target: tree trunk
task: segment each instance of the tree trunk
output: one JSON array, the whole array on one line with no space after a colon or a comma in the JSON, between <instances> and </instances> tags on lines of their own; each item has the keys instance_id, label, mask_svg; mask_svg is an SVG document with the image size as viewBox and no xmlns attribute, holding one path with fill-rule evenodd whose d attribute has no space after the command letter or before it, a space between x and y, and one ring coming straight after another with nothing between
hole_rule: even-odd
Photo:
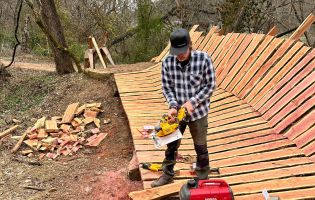
<instances>
[{"instance_id":1,"label":"tree trunk","mask_svg":"<svg viewBox=\"0 0 315 200\"><path fill-rule=\"evenodd\" d=\"M21 45L21 51L25 53L30 53L29 42L30 35L29 31L29 27L30 17L28 16L26 16L24 21L24 25L23 29Z\"/></svg>"},{"instance_id":2,"label":"tree trunk","mask_svg":"<svg viewBox=\"0 0 315 200\"><path fill-rule=\"evenodd\" d=\"M59 45L60 44L61 44L63 48L68 48L66 42L63 32L63 28L60 21L56 8L54 1L55 0L42 0L41 3L41 13L43 21L48 30L57 41ZM48 41L53 53L56 66L56 69L57 73L62 74L70 73L75 72L75 70L73 66L71 58L67 52L56 46L54 44L52 41Z\"/></svg>"}]
</instances>

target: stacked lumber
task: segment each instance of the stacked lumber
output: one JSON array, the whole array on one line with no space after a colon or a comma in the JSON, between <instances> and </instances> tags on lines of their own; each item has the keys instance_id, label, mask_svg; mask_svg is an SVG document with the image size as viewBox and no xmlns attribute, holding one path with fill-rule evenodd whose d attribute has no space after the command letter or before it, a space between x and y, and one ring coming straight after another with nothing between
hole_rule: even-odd
<instances>
[{"instance_id":1,"label":"stacked lumber","mask_svg":"<svg viewBox=\"0 0 315 200\"><path fill-rule=\"evenodd\" d=\"M36 122L32 128L28 128L19 139L18 143L14 147L11 152L15 153L19 150L20 146L24 144L26 148L20 151L20 154L30 157L36 155L42 160L46 155L47 158L54 159L61 155L66 156L75 154L77 151L85 146L90 147L96 147L104 140L108 133L101 133L100 129L101 127L101 119L97 116L101 111L101 103L90 103L79 106L79 103L69 104L62 117L56 116L49 118L43 117ZM105 123L108 123L109 119L105 119Z\"/></svg>"}]
</instances>

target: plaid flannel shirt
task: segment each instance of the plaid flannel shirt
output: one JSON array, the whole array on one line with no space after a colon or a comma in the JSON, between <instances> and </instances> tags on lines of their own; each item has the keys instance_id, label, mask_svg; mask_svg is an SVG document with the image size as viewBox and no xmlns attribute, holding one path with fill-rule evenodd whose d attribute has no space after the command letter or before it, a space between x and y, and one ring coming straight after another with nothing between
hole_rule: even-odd
<instances>
[{"instance_id":1,"label":"plaid flannel shirt","mask_svg":"<svg viewBox=\"0 0 315 200\"><path fill-rule=\"evenodd\" d=\"M192 51L190 61L186 66L182 67L180 63L176 60L176 56L172 55L167 56L162 64L162 92L168 103L170 108L173 107L179 107L188 101L190 101L195 109L191 116L190 121L194 121L203 117L208 113L210 106L210 98L212 94L215 89L215 73L213 65L210 58L207 53L199 51Z\"/></svg>"}]
</instances>

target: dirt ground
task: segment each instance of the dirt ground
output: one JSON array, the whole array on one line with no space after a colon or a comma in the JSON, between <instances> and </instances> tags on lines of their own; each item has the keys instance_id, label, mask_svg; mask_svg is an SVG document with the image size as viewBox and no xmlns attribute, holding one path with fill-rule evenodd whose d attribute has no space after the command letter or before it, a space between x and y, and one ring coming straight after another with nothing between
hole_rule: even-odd
<instances>
[{"instance_id":1,"label":"dirt ground","mask_svg":"<svg viewBox=\"0 0 315 200\"><path fill-rule=\"evenodd\" d=\"M116 92L114 79L100 80L91 79L81 74L57 75L51 70L38 70L38 66L44 68L49 67L50 63L38 64L23 62L17 62L15 67L8 69L11 76L8 81L0 85L0 132L12 126L15 120L21 121L21 127L12 135L21 135L26 128L33 125L37 119L43 117L62 116L68 104L76 102L84 103L95 102L101 102L104 112L100 115L100 119L111 118L111 124L101 124L101 130L109 134L98 148L83 148L76 154L72 156L61 156L54 160L43 159L40 166L33 165L19 161L24 160L36 161L38 157L26 158L18 154L13 156L10 152L16 142L9 136L0 140L0 199L10 200L31 199L87 199L91 200L98 199L128 199L127 195L131 191L142 189L142 183L138 181L130 181L127 176L127 166L132 157L133 145L127 120L119 98ZM114 71L132 71L146 68L153 65L152 63L141 63L133 65L116 66ZM30 186L36 189L26 189L25 186Z\"/></svg>"}]
</instances>

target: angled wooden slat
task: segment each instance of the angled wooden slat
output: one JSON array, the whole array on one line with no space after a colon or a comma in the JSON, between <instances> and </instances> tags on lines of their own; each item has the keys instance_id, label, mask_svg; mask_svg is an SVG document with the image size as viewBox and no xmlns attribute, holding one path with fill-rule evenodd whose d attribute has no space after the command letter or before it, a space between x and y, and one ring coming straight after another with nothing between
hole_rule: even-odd
<instances>
[{"instance_id":1,"label":"angled wooden slat","mask_svg":"<svg viewBox=\"0 0 315 200\"><path fill-rule=\"evenodd\" d=\"M279 30L276 26L273 26L269 31L267 34L267 35L276 36L278 34Z\"/></svg>"},{"instance_id":2,"label":"angled wooden slat","mask_svg":"<svg viewBox=\"0 0 315 200\"><path fill-rule=\"evenodd\" d=\"M309 74L312 70L312 66L310 62L305 68L305 64L307 64L309 60L308 56L302 61L287 74L282 80L278 82L272 90L265 96L260 100L260 104L258 105L253 106L255 109L263 103L263 104L264 105L257 110L263 114L266 113L267 110L270 109L276 100L279 99L292 88L301 80L305 78L307 74ZM311 57L315 57L315 54L311 56Z\"/></svg>"},{"instance_id":3,"label":"angled wooden slat","mask_svg":"<svg viewBox=\"0 0 315 200\"><path fill-rule=\"evenodd\" d=\"M254 64L256 60L259 56L265 49L274 38L271 36L266 36L264 39L257 48L254 45L255 49L256 50L252 53L251 51L251 54L244 64L239 66L240 68L237 72L233 79L226 88L226 90L234 94L236 94L234 91L235 86L241 81L245 73L250 67L250 66Z\"/></svg>"},{"instance_id":4,"label":"angled wooden slat","mask_svg":"<svg viewBox=\"0 0 315 200\"><path fill-rule=\"evenodd\" d=\"M218 73L217 80L217 84L219 87L222 81L223 81L225 76L226 76L233 66L240 58L245 50L249 45L253 38L254 38L255 34L248 34L250 35L246 35L245 39L243 41L240 45L238 49L237 49L232 57L226 62L224 64L222 63L220 67L222 69L220 73Z\"/></svg>"},{"instance_id":5,"label":"angled wooden slat","mask_svg":"<svg viewBox=\"0 0 315 200\"><path fill-rule=\"evenodd\" d=\"M234 94L243 96L241 92L243 89L254 76L255 74L262 65L267 61L269 57L275 50L275 49L279 47L284 40L276 38L271 42L265 50L257 59L255 63L254 62L252 66L250 66L248 70L236 86L233 90Z\"/></svg>"},{"instance_id":6,"label":"angled wooden slat","mask_svg":"<svg viewBox=\"0 0 315 200\"><path fill-rule=\"evenodd\" d=\"M270 126L274 127L274 130L278 133L279 133L288 127L288 125L292 124L294 122L291 120L297 119L298 117L303 115L304 114L301 109L299 113L300 114L290 116L289 112L290 113L294 112L298 112L297 108L298 109L302 107L302 106L305 107L306 106L301 104L303 103L307 103L306 99L310 98L313 94L311 93L315 91L315 84L313 84L313 85L304 91L302 92L303 93L291 101L279 112L272 118L269 121Z\"/></svg>"},{"instance_id":7,"label":"angled wooden slat","mask_svg":"<svg viewBox=\"0 0 315 200\"><path fill-rule=\"evenodd\" d=\"M204 50L205 46L206 46L210 39L217 30L218 32L218 27L216 26L215 26L211 27L211 28L203 40L200 44L200 45L197 46L197 49Z\"/></svg>"},{"instance_id":8,"label":"angled wooden slat","mask_svg":"<svg viewBox=\"0 0 315 200\"><path fill-rule=\"evenodd\" d=\"M219 54L217 55L219 56L212 56L211 58L213 62L215 68L217 69L219 65L219 64L221 61L226 55L228 51L231 47L237 40L237 38L241 35L238 33L233 33L229 39L222 48Z\"/></svg>"},{"instance_id":9,"label":"angled wooden slat","mask_svg":"<svg viewBox=\"0 0 315 200\"><path fill-rule=\"evenodd\" d=\"M294 40L298 40L304 33L307 29L309 29L311 25L315 22L315 17L313 13L311 13L303 22L295 31L290 37L290 39Z\"/></svg>"},{"instance_id":10,"label":"angled wooden slat","mask_svg":"<svg viewBox=\"0 0 315 200\"><path fill-rule=\"evenodd\" d=\"M313 126L310 128L295 139L294 140L294 141L299 148L301 148L307 145L307 144L314 143L315 141L315 126Z\"/></svg>"},{"instance_id":11,"label":"angled wooden slat","mask_svg":"<svg viewBox=\"0 0 315 200\"><path fill-rule=\"evenodd\" d=\"M212 57L212 56L216 50L216 49L220 47L221 42L224 42L224 38L227 36L220 36L215 34L213 37L211 37L209 41L205 47L204 50L206 52Z\"/></svg>"},{"instance_id":12,"label":"angled wooden slat","mask_svg":"<svg viewBox=\"0 0 315 200\"><path fill-rule=\"evenodd\" d=\"M211 60L214 61L218 56L221 52L222 49L225 49L223 48L231 38L234 35L234 40L236 35L235 34L229 33L227 35L223 36L218 36L223 38L219 45L215 47L215 51L210 51L209 53L210 48L208 51L208 54L211 55ZM213 46L216 44L211 45Z\"/></svg>"},{"instance_id":13,"label":"angled wooden slat","mask_svg":"<svg viewBox=\"0 0 315 200\"><path fill-rule=\"evenodd\" d=\"M216 65L218 65L216 69L216 76L219 77L221 73L226 65L226 64L234 54L236 50L237 50L239 46L243 41L246 35L247 34L240 34L240 35L235 42L235 43L231 44L233 45L229 47L226 54L223 59L219 62L216 63Z\"/></svg>"},{"instance_id":14,"label":"angled wooden slat","mask_svg":"<svg viewBox=\"0 0 315 200\"><path fill-rule=\"evenodd\" d=\"M272 83L273 84L278 81L280 77L279 75L280 71L284 68L289 68L290 66L294 66L294 63L296 63L298 59L296 58L301 58L306 52L306 48L305 50L301 49L301 54L297 53L295 57L295 53L303 46L303 43L298 42L291 48L290 49L288 53L273 67L269 70L265 76L263 76L261 81L254 85L253 84L252 90L248 95L245 100L250 103L248 104L254 105L266 94L269 89L273 87Z\"/></svg>"},{"instance_id":15,"label":"angled wooden slat","mask_svg":"<svg viewBox=\"0 0 315 200\"><path fill-rule=\"evenodd\" d=\"M253 53L264 37L264 35L260 34L255 34L254 38L241 56L240 58L237 58L237 61L234 66L232 63L229 67L231 69L227 75L223 78L218 77L219 87L222 88L226 88L228 89L226 90L231 91L231 88L227 88L228 84L229 85L233 79L238 73L239 71L252 53ZM222 80L219 79L224 79Z\"/></svg>"},{"instance_id":16,"label":"angled wooden slat","mask_svg":"<svg viewBox=\"0 0 315 200\"><path fill-rule=\"evenodd\" d=\"M247 101L249 100L246 98L248 94L256 83L260 81L275 63L280 60L283 56L293 44L293 41L289 40L288 40L284 42L279 48L272 56L272 57L268 59L266 63L259 67L259 68L251 78L250 81L248 81L247 85L243 87L243 88L239 94L240 97L245 99Z\"/></svg>"},{"instance_id":17,"label":"angled wooden slat","mask_svg":"<svg viewBox=\"0 0 315 200\"><path fill-rule=\"evenodd\" d=\"M283 93L278 93L279 95L275 95L275 97L282 97L280 100L276 99L273 99L274 101L270 107L270 103L268 104L269 108L266 112L266 108L259 110L263 115L262 115L264 119L268 120L268 121L290 101L294 98L306 88L313 84L315 80L315 71L308 76L302 78L304 78L301 82L296 85L292 86L294 85L290 86L293 87L292 90L281 90L284 92L288 92L283 96L281 94Z\"/></svg>"}]
</instances>

